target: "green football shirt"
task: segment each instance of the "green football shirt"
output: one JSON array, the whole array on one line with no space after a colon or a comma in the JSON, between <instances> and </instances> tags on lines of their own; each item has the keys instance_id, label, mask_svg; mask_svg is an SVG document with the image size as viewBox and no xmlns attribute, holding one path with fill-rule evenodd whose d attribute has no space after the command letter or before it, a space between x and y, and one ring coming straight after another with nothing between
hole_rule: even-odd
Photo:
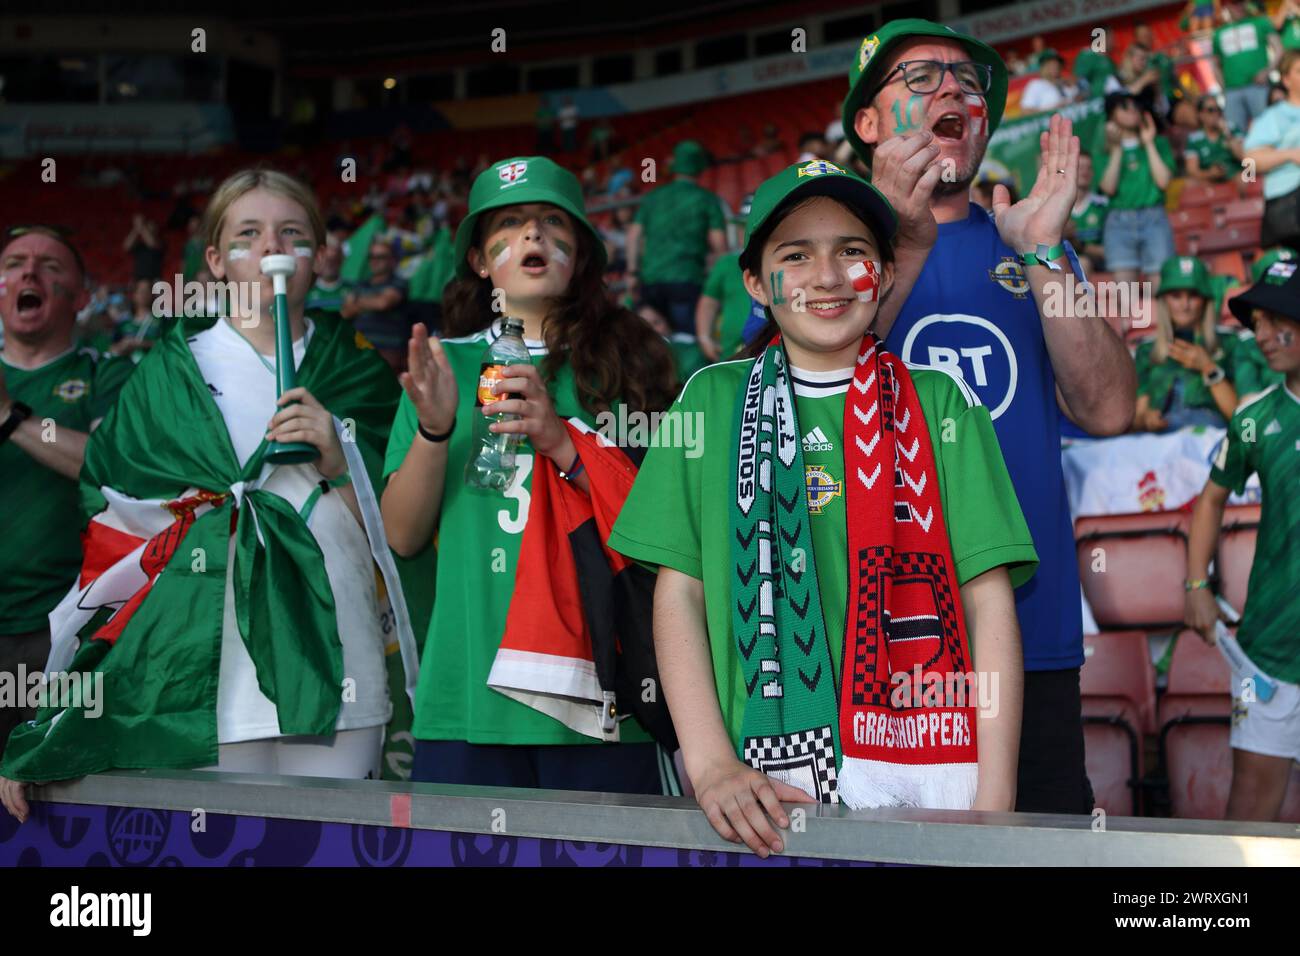
<instances>
[{"instance_id":1,"label":"green football shirt","mask_svg":"<svg viewBox=\"0 0 1300 956\"><path fill-rule=\"evenodd\" d=\"M712 338L719 344L721 358L726 359L734 355L743 345L742 333L753 308L753 301L744 284L738 253L727 253L716 261L705 283L702 294L717 300L720 304L720 313L715 322Z\"/></svg>"},{"instance_id":2,"label":"green football shirt","mask_svg":"<svg viewBox=\"0 0 1300 956\"><path fill-rule=\"evenodd\" d=\"M474 403L483 353L499 334L499 321L488 330L464 338L441 341L458 385L457 420L451 439L437 534L436 598L422 654L413 728L416 739L457 740L488 744L601 744L568 728L559 721L488 687L486 683L503 635L517 571L521 539L528 515L535 455L526 439L518 448L516 478L503 494L467 488L463 476L470 453L473 419L480 414ZM384 463L385 479L400 467L418 430L414 404L403 394L391 433ZM549 392L561 418L577 417L595 428L596 419L579 404L571 370L564 364ZM619 726L623 742L643 742L651 739L632 716ZM530 340L528 345L536 363L545 355L543 343Z\"/></svg>"},{"instance_id":3,"label":"green football shirt","mask_svg":"<svg viewBox=\"0 0 1300 956\"><path fill-rule=\"evenodd\" d=\"M81 568L80 532L83 524L77 482L55 472L34 460L11 439L0 445L0 536L6 542L0 552L0 634L24 633L48 627L47 616L71 588ZM121 358L98 359L93 349L74 349L38 368L29 370L10 365L0 356L6 387L13 400L22 402L34 409L31 419L49 428L56 442L60 428L89 432L91 424L105 415L134 365Z\"/></svg>"},{"instance_id":4,"label":"green football shirt","mask_svg":"<svg viewBox=\"0 0 1300 956\"><path fill-rule=\"evenodd\" d=\"M1109 208L1108 198L1098 192L1088 195L1087 203L1080 212L1071 211L1071 221L1074 226L1074 245L1099 244L1103 241L1104 222Z\"/></svg>"},{"instance_id":5,"label":"green football shirt","mask_svg":"<svg viewBox=\"0 0 1300 956\"><path fill-rule=\"evenodd\" d=\"M1281 33L1282 44L1284 49L1300 49L1300 17L1293 16L1287 19L1283 26Z\"/></svg>"},{"instance_id":6,"label":"green football shirt","mask_svg":"<svg viewBox=\"0 0 1300 956\"><path fill-rule=\"evenodd\" d=\"M1140 209L1163 205L1165 192L1157 186L1151 172L1150 161L1145 147L1135 135L1131 144L1123 145L1118 183L1115 195L1109 198L1108 206L1111 211L1119 209ZM1175 162L1170 144L1164 136L1156 136L1155 141L1156 151L1172 174L1175 170ZM1109 152L1102 140L1094 152L1094 168L1099 182L1108 164Z\"/></svg>"},{"instance_id":7,"label":"green football shirt","mask_svg":"<svg viewBox=\"0 0 1300 956\"><path fill-rule=\"evenodd\" d=\"M1262 494L1262 509L1254 559L1248 583L1248 594L1237 636L1244 651L1267 675L1291 683L1300 683L1300 602L1295 599L1296 582L1300 581L1300 450L1300 398L1283 384L1272 388L1238 408L1221 443L1211 471L1211 479L1219 485L1241 494L1251 473L1259 474Z\"/></svg>"},{"instance_id":8,"label":"green football shirt","mask_svg":"<svg viewBox=\"0 0 1300 956\"><path fill-rule=\"evenodd\" d=\"M746 700L744 680L732 630L730 508L735 492L731 478L731 445L737 404L754 359L714 364L693 376L673 408L703 424L703 453L689 458L689 448L651 447L608 542L612 548L644 564L670 567L703 581L706 617L716 687L724 720L737 747ZM1031 578L1038 560L988 414L965 385L939 369L911 368L934 450L941 502L960 585L999 565L1008 565L1013 587ZM848 597L848 539L846 522L843 441L844 401L852 370L819 374L793 369L796 413L803 449L813 551L827 633L844 635ZM829 642L837 675L842 651L842 639Z\"/></svg>"},{"instance_id":9,"label":"green football shirt","mask_svg":"<svg viewBox=\"0 0 1300 956\"><path fill-rule=\"evenodd\" d=\"M1187 368L1168 357L1161 363L1152 362L1154 339L1140 343L1136 348L1134 359L1138 381L1137 396L1147 396L1153 409L1164 410L1176 382L1180 382L1183 393L1183 403L1188 407L1218 411L1217 404L1199 372ZM1238 379L1243 365L1241 350L1242 342L1231 329L1216 329L1219 346L1217 353L1213 357L1241 395ZM1203 344L1199 333L1195 337L1196 344ZM1248 381L1252 370L1246 368L1245 373Z\"/></svg>"},{"instance_id":10,"label":"green football shirt","mask_svg":"<svg viewBox=\"0 0 1300 956\"><path fill-rule=\"evenodd\" d=\"M703 284L706 257L709 251L707 235L710 229L723 229L725 225L721 203L716 195L691 180L676 179L646 194L633 220L644 228L644 240L640 265L641 285L672 283Z\"/></svg>"},{"instance_id":11,"label":"green football shirt","mask_svg":"<svg viewBox=\"0 0 1300 956\"><path fill-rule=\"evenodd\" d=\"M1212 141L1203 130L1196 130L1189 135L1185 150L1185 157L1195 155L1202 170L1208 170L1215 166L1221 166L1227 175L1238 169L1239 164L1226 144L1226 139L1221 135Z\"/></svg>"},{"instance_id":12,"label":"green football shirt","mask_svg":"<svg viewBox=\"0 0 1300 956\"><path fill-rule=\"evenodd\" d=\"M305 303L305 310L311 312L331 312L336 314L340 313L345 295L353 289L354 285L346 280L339 279L331 288L324 288L319 277L309 289Z\"/></svg>"},{"instance_id":13,"label":"green football shirt","mask_svg":"<svg viewBox=\"0 0 1300 956\"><path fill-rule=\"evenodd\" d=\"M1084 47L1077 56L1074 64L1073 71L1076 78L1087 82L1089 94L1093 96L1103 95L1106 78L1117 73L1115 65L1107 55L1093 51L1090 47Z\"/></svg>"},{"instance_id":14,"label":"green football shirt","mask_svg":"<svg viewBox=\"0 0 1300 956\"><path fill-rule=\"evenodd\" d=\"M695 337L684 333L675 333L666 340L672 352L676 369L678 382L684 382L697 371L710 363L700 348Z\"/></svg>"},{"instance_id":15,"label":"green football shirt","mask_svg":"<svg viewBox=\"0 0 1300 956\"><path fill-rule=\"evenodd\" d=\"M1265 16L1249 18L1218 27L1213 34L1213 51L1219 60L1226 90L1255 85L1258 73L1269 65L1268 38L1274 31L1271 21Z\"/></svg>"}]
</instances>

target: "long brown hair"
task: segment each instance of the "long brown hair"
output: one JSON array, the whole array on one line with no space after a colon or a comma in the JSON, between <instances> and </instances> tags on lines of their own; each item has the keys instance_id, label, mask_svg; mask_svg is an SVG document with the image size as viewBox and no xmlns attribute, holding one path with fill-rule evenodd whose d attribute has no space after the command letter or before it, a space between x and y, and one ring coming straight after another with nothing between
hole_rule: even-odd
<instances>
[{"instance_id":1,"label":"long brown hair","mask_svg":"<svg viewBox=\"0 0 1300 956\"><path fill-rule=\"evenodd\" d=\"M553 381L560 367L567 362L572 369L581 406L593 414L608 410L615 401L622 401L633 411L658 411L668 408L679 389L674 360L668 344L638 315L607 300L601 265L590 232L577 222L575 270L564 294L556 298L543 323L543 338L549 351L541 366L543 378ZM442 328L445 337L467 336L488 327L494 319L491 279L474 276L453 279L444 290ZM476 234L472 246L479 247L482 238Z\"/></svg>"}]
</instances>

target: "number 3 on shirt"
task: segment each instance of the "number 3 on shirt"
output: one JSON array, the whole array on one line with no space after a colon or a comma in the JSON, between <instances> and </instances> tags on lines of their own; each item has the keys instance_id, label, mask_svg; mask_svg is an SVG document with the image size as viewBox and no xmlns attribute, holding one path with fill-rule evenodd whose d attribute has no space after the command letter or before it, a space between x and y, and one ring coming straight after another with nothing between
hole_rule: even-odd
<instances>
[{"instance_id":1,"label":"number 3 on shirt","mask_svg":"<svg viewBox=\"0 0 1300 956\"><path fill-rule=\"evenodd\" d=\"M517 468L514 477L504 492L504 497L518 501L517 514L512 519L509 509L498 510L498 521L503 531L510 534L518 534L523 531L527 521L530 502L530 493L525 484L533 468L534 454L517 454L516 459Z\"/></svg>"}]
</instances>

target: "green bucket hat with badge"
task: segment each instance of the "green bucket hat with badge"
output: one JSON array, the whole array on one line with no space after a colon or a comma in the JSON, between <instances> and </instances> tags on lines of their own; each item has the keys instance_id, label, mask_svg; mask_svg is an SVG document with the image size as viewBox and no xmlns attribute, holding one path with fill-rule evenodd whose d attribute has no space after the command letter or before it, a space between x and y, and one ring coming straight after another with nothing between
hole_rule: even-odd
<instances>
[{"instance_id":1,"label":"green bucket hat with badge","mask_svg":"<svg viewBox=\"0 0 1300 956\"><path fill-rule=\"evenodd\" d=\"M1299 257L1294 249L1286 247L1278 247L1270 250L1253 263L1251 267L1251 283L1258 283L1274 263L1281 261L1286 262L1296 262Z\"/></svg>"},{"instance_id":2,"label":"green bucket hat with badge","mask_svg":"<svg viewBox=\"0 0 1300 956\"><path fill-rule=\"evenodd\" d=\"M470 277L475 275L466 258L480 215L488 211L505 206L532 203L549 203L562 209L590 233L595 253L603 270L606 260L605 243L586 217L581 186L575 175L545 157L530 156L506 159L491 165L474 180L469 197L469 212L457 229L454 250L457 277Z\"/></svg>"},{"instance_id":3,"label":"green bucket hat with badge","mask_svg":"<svg viewBox=\"0 0 1300 956\"><path fill-rule=\"evenodd\" d=\"M764 224L779 209L791 202L813 196L826 196L843 201L851 207L865 212L878 241L891 242L897 227L896 215L891 205L877 189L858 176L828 161L815 160L791 165L762 183L754 194L746 227L746 245L739 256L743 263L759 252L755 245Z\"/></svg>"},{"instance_id":4,"label":"green bucket hat with badge","mask_svg":"<svg viewBox=\"0 0 1300 956\"><path fill-rule=\"evenodd\" d=\"M1181 290L1190 290L1208 300L1214 298L1214 293L1207 268L1198 258L1190 256L1174 256L1166 260L1161 267L1158 291L1158 295L1162 296L1170 292Z\"/></svg>"},{"instance_id":5,"label":"green bucket hat with badge","mask_svg":"<svg viewBox=\"0 0 1300 956\"><path fill-rule=\"evenodd\" d=\"M972 37L957 32L946 26L923 19L909 18L889 21L874 33L863 39L849 73L849 91L844 101L842 115L844 133L857 155L869 163L870 148L863 142L854 129L854 119L869 92L880 82L880 65L886 61L890 50L900 42L915 37L931 37L956 41L964 46L974 62L988 65L992 71L990 87L985 96L990 136L997 128L1005 108L1008 86L1008 71L1000 55L990 46Z\"/></svg>"}]
</instances>

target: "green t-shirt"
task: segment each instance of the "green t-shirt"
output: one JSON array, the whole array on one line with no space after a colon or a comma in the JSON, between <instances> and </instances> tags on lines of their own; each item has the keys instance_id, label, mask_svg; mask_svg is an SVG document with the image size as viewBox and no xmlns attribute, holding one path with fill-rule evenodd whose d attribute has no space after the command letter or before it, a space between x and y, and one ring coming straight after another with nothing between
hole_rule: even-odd
<instances>
[{"instance_id":1,"label":"green t-shirt","mask_svg":"<svg viewBox=\"0 0 1300 956\"><path fill-rule=\"evenodd\" d=\"M742 334L753 307L753 300L744 284L738 253L727 253L716 261L705 283L702 294L720 302L720 313L714 324L713 338L719 345L721 358L728 359L744 345Z\"/></svg>"},{"instance_id":2,"label":"green t-shirt","mask_svg":"<svg viewBox=\"0 0 1300 956\"><path fill-rule=\"evenodd\" d=\"M1266 17L1253 17L1218 27L1213 34L1213 51L1219 60L1226 90L1255 85L1256 75L1268 66L1268 38L1274 31L1271 21Z\"/></svg>"},{"instance_id":3,"label":"green t-shirt","mask_svg":"<svg viewBox=\"0 0 1300 956\"><path fill-rule=\"evenodd\" d=\"M690 180L675 179L671 182L649 192L638 209L634 221L644 228L644 244L640 267L641 284L678 283L703 284L704 267L709 248L707 236L709 230L725 228L723 213L719 197Z\"/></svg>"},{"instance_id":4,"label":"green t-shirt","mask_svg":"<svg viewBox=\"0 0 1300 956\"><path fill-rule=\"evenodd\" d=\"M1281 33L1281 38L1283 49L1300 49L1300 17L1293 16L1287 19L1283 26Z\"/></svg>"},{"instance_id":5,"label":"green t-shirt","mask_svg":"<svg viewBox=\"0 0 1300 956\"><path fill-rule=\"evenodd\" d=\"M1106 79L1117 72L1115 64L1107 55L1093 51L1090 47L1084 47L1077 56L1074 64L1073 71L1076 78L1087 82L1090 95L1098 96L1103 94Z\"/></svg>"},{"instance_id":6,"label":"green t-shirt","mask_svg":"<svg viewBox=\"0 0 1300 956\"><path fill-rule=\"evenodd\" d=\"M1109 211L1119 210L1142 209L1164 204L1164 190L1157 186L1151 173L1150 162L1145 145L1134 135L1132 145L1123 145L1119 176L1115 195L1109 198ZM1163 136L1156 136L1155 141L1156 151L1172 174L1175 169L1174 157L1168 140ZM1103 139L1099 143L1094 152L1094 165L1099 182L1108 164L1109 152Z\"/></svg>"},{"instance_id":7,"label":"green t-shirt","mask_svg":"<svg viewBox=\"0 0 1300 956\"><path fill-rule=\"evenodd\" d=\"M1258 346L1252 331L1243 329L1237 333L1238 342L1233 381L1239 400L1258 394L1270 386L1280 384L1284 381L1285 375L1270 368Z\"/></svg>"},{"instance_id":8,"label":"green t-shirt","mask_svg":"<svg viewBox=\"0 0 1300 956\"><path fill-rule=\"evenodd\" d=\"M1228 147L1224 135L1212 141L1203 130L1196 130L1189 135L1185 150L1185 157L1195 155L1202 170L1208 170L1215 166L1221 166L1227 176L1239 168L1239 164Z\"/></svg>"},{"instance_id":9,"label":"green t-shirt","mask_svg":"<svg viewBox=\"0 0 1300 956\"><path fill-rule=\"evenodd\" d=\"M747 693L732 631L730 509L734 496L730 460L736 405L754 359L709 365L690 380L672 409L703 423L703 453L691 458L689 448L651 447L608 541L612 548L645 564L669 567L703 581L706 617L716 687L725 724L738 747ZM937 369L912 368L912 375L933 444L939 489L959 585L998 565L1008 565L1013 587L1030 579L1038 561L988 413L958 380ZM827 634L844 635L848 597L848 546L844 495L843 414L851 372L813 373L792 369L796 390L795 406L803 446L813 551ZM843 640L829 641L833 664L838 675Z\"/></svg>"},{"instance_id":10,"label":"green t-shirt","mask_svg":"<svg viewBox=\"0 0 1300 956\"><path fill-rule=\"evenodd\" d=\"M195 235L186 241L183 250L183 256L182 273L185 281L194 281L198 273L205 265L205 243Z\"/></svg>"},{"instance_id":11,"label":"green t-shirt","mask_svg":"<svg viewBox=\"0 0 1300 956\"><path fill-rule=\"evenodd\" d=\"M474 400L483 353L500 332L496 322L491 329L463 338L441 341L458 386L458 409L455 429L450 440L437 537L436 599L422 655L413 727L416 739L465 741L488 744L600 744L554 719L489 687L486 683L503 634L516 576L522 533L528 517L534 454L527 440L518 448L516 479L503 494L467 488L463 474L471 449L472 427L477 411ZM399 469L418 430L414 406L404 394L397 412L384 461L384 478ZM563 418L578 417L595 428L596 419L579 404L571 370L565 364L549 389L557 412ZM620 739L627 743L651 740L632 716L620 725ZM536 363L545 354L542 342L527 343Z\"/></svg>"},{"instance_id":12,"label":"green t-shirt","mask_svg":"<svg viewBox=\"0 0 1300 956\"><path fill-rule=\"evenodd\" d=\"M36 462L11 439L0 445L0 541L0 583L0 635L35 631L48 626L47 615L69 591L81 568L82 553L79 535L83 524L77 483ZM91 424L105 415L134 364L118 358L99 359L92 349L74 349L31 371L10 365L0 356L6 387L12 398L33 408L32 420L42 423L52 418L55 442L61 428L89 432Z\"/></svg>"},{"instance_id":13,"label":"green t-shirt","mask_svg":"<svg viewBox=\"0 0 1300 956\"><path fill-rule=\"evenodd\" d=\"M1300 485L1300 398L1281 384L1237 408L1214 462L1210 478L1221 486L1241 494L1251 473L1259 473L1262 496L1262 509L1247 598L1237 637L1244 651L1267 675L1291 683L1300 682L1300 602L1295 599L1296 582L1300 581L1300 496L1295 492Z\"/></svg>"},{"instance_id":14,"label":"green t-shirt","mask_svg":"<svg viewBox=\"0 0 1300 956\"><path fill-rule=\"evenodd\" d=\"M1187 368L1170 358L1159 364L1153 362L1151 354L1155 344L1154 340L1139 343L1134 358L1138 382L1137 395L1148 397L1152 408L1163 411L1176 381L1181 383L1184 405L1193 408L1202 408L1217 411L1218 406L1199 372ZM1241 341L1231 329L1216 329L1220 349L1212 357L1224 370L1228 379L1237 387L1237 372L1241 363L1239 355ZM1202 344L1201 336L1197 334L1195 343Z\"/></svg>"},{"instance_id":15,"label":"green t-shirt","mask_svg":"<svg viewBox=\"0 0 1300 956\"><path fill-rule=\"evenodd\" d=\"M318 278L309 289L305 302L305 310L311 312L330 312L336 314L340 312L345 295L354 288L354 284L346 280L340 279L334 287L329 289L323 288Z\"/></svg>"},{"instance_id":16,"label":"green t-shirt","mask_svg":"<svg viewBox=\"0 0 1300 956\"><path fill-rule=\"evenodd\" d=\"M1103 239L1104 224L1109 207L1109 200L1103 195L1096 192L1088 196L1087 204L1081 212L1071 211L1071 220L1074 226L1074 245L1079 246L1087 244L1100 244Z\"/></svg>"}]
</instances>

